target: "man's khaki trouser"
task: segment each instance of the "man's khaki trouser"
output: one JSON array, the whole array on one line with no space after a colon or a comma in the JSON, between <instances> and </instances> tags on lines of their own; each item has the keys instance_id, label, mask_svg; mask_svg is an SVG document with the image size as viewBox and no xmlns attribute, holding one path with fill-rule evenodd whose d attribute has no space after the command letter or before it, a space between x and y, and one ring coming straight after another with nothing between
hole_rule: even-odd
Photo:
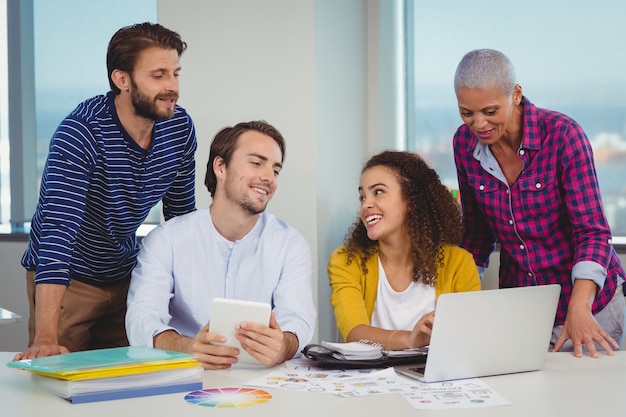
<instances>
[{"instance_id":1,"label":"man's khaki trouser","mask_svg":"<svg viewBox=\"0 0 626 417\"><path fill-rule=\"evenodd\" d=\"M77 351L110 347L127 346L128 342L125 329L126 300L130 281L130 276L109 286L96 286L84 283L74 279L67 288L63 297L59 317L58 330L58 343L72 351ZM35 299L36 287L34 283L35 271L26 271L27 290L30 307L29 328L29 347L33 344L35 333Z\"/></svg>"}]
</instances>

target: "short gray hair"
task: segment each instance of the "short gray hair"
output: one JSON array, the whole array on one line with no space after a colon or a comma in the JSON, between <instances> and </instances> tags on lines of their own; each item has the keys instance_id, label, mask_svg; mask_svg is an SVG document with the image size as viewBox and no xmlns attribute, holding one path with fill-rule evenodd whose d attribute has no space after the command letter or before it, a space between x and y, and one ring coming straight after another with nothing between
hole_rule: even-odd
<instances>
[{"instance_id":1,"label":"short gray hair","mask_svg":"<svg viewBox=\"0 0 626 417\"><path fill-rule=\"evenodd\" d=\"M495 88L500 92L507 95L512 93L517 83L514 67L509 59L501 52L491 49L476 49L464 55L457 67L454 79L454 87L456 93L461 88Z\"/></svg>"}]
</instances>

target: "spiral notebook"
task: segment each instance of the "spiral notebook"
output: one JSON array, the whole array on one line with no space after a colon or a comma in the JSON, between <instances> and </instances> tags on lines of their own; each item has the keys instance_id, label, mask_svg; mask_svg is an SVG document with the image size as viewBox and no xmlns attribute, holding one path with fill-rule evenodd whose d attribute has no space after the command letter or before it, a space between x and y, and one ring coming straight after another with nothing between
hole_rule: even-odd
<instances>
[{"instance_id":1,"label":"spiral notebook","mask_svg":"<svg viewBox=\"0 0 626 417\"><path fill-rule=\"evenodd\" d=\"M428 350L424 348L408 349L401 351L388 351L384 350L382 345L363 339L357 342L348 342L346 343L322 341L321 344L307 344L302 351L303 356L312 362L312 365L327 369L357 369L391 367L396 365L407 364L417 364L424 363Z\"/></svg>"},{"instance_id":2,"label":"spiral notebook","mask_svg":"<svg viewBox=\"0 0 626 417\"><path fill-rule=\"evenodd\" d=\"M560 285L548 285L458 293L442 294L437 301L435 321L425 364L419 365L403 365L395 366L395 370L399 373L424 382L433 382L539 370L543 367L548 350L560 292Z\"/></svg>"}]
</instances>

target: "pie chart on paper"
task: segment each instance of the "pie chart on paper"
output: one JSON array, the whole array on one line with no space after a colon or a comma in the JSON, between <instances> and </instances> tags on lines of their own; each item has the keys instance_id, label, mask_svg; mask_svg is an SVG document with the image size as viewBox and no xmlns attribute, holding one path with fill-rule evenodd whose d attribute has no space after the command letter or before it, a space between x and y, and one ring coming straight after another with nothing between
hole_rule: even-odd
<instances>
[{"instance_id":1,"label":"pie chart on paper","mask_svg":"<svg viewBox=\"0 0 626 417\"><path fill-rule=\"evenodd\" d=\"M265 403L272 398L271 394L261 389L255 388L245 388L219 388L207 389L191 392L185 396L185 400L192 404L216 408L238 408L254 406Z\"/></svg>"}]
</instances>

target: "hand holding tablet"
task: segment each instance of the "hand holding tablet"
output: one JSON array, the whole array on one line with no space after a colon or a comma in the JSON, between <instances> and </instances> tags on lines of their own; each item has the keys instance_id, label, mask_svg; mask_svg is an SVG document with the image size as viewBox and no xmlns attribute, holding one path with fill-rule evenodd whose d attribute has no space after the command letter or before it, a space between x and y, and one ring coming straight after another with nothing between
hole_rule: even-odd
<instances>
[{"instance_id":1,"label":"hand holding tablet","mask_svg":"<svg viewBox=\"0 0 626 417\"><path fill-rule=\"evenodd\" d=\"M235 329L237 325L243 322L252 322L269 326L271 311L271 306L267 303L239 300L234 299L214 298L212 304L209 331L226 337L226 343L215 343L226 346L238 348L240 350L239 359L239 363L260 364L257 360L244 350L235 336L236 332Z\"/></svg>"}]
</instances>

